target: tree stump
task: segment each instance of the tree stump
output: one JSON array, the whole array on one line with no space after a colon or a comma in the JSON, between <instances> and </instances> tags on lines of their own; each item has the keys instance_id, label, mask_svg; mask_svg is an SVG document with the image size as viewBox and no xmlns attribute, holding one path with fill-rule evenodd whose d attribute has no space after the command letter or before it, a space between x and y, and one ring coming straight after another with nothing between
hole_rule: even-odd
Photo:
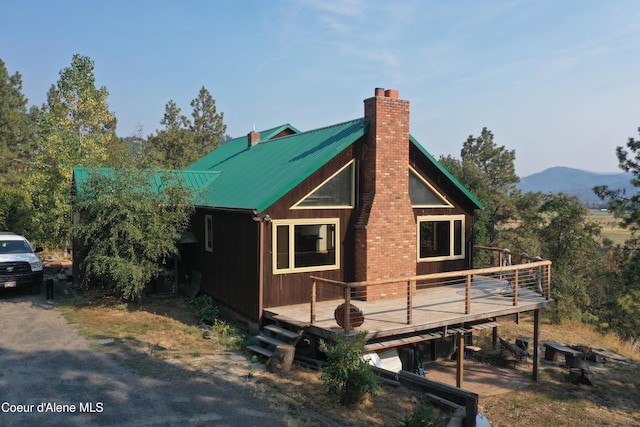
<instances>
[{"instance_id":1,"label":"tree stump","mask_svg":"<svg viewBox=\"0 0 640 427\"><path fill-rule=\"evenodd\" d=\"M266 368L268 372L275 373L284 373L288 372L291 368L295 355L295 347L291 345L278 345L272 355L268 360L266 364Z\"/></svg>"},{"instance_id":2,"label":"tree stump","mask_svg":"<svg viewBox=\"0 0 640 427\"><path fill-rule=\"evenodd\" d=\"M581 384L590 385L590 386L594 385L593 379L591 371L581 368L570 368L569 378L570 382L574 384Z\"/></svg>"}]
</instances>

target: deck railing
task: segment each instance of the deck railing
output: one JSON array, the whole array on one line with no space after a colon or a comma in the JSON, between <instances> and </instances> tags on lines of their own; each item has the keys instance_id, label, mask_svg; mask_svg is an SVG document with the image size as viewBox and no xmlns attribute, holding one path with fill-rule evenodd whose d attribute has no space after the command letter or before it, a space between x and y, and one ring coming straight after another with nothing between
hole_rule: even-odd
<instances>
[{"instance_id":1,"label":"deck railing","mask_svg":"<svg viewBox=\"0 0 640 427\"><path fill-rule=\"evenodd\" d=\"M504 296L511 297L513 306L518 306L519 294L523 288L536 293L548 301L550 296L551 261L503 249L486 247L476 247L477 250L488 251L497 256L492 257L498 265L468 270L463 270L405 277L398 277L381 280L357 282L343 282L311 275L312 284L311 288L310 321L313 325L316 321L316 306L318 299L318 283L324 283L322 300L333 299L344 300L344 320L342 326L347 334L351 329L352 314L351 309L351 299L368 299L373 291L386 285L392 286L396 293L404 294L401 299L406 298L406 325L413 325L413 298L418 289L452 286L464 287L464 314L472 314L471 297L475 285L480 286L489 280L499 284L502 288L499 292Z\"/></svg>"}]
</instances>

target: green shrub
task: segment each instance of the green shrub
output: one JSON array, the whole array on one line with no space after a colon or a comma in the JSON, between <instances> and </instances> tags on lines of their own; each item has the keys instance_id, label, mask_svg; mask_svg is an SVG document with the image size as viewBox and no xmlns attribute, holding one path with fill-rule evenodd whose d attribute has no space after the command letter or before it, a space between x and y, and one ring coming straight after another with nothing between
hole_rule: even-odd
<instances>
[{"instance_id":1,"label":"green shrub","mask_svg":"<svg viewBox=\"0 0 640 427\"><path fill-rule=\"evenodd\" d=\"M434 414L432 410L431 406L425 404L415 409L411 417L405 417L404 422L404 427L434 427L440 425L441 421L440 417Z\"/></svg>"},{"instance_id":2,"label":"green shrub","mask_svg":"<svg viewBox=\"0 0 640 427\"><path fill-rule=\"evenodd\" d=\"M339 395L341 405L351 405L362 402L367 394L376 394L381 390L378 380L368 363L362 359L362 354L366 341L366 333L360 333L356 337L346 338L338 333L333 335L333 345L328 345L325 341L320 341L320 350L326 355L329 365L321 374L321 379L326 390L330 393Z\"/></svg>"},{"instance_id":3,"label":"green shrub","mask_svg":"<svg viewBox=\"0 0 640 427\"><path fill-rule=\"evenodd\" d=\"M192 305L195 313L199 320L209 325L213 325L217 319L219 315L219 309L213 305L211 297L208 295L200 295L192 300Z\"/></svg>"},{"instance_id":4,"label":"green shrub","mask_svg":"<svg viewBox=\"0 0 640 427\"><path fill-rule=\"evenodd\" d=\"M218 343L232 350L242 350L245 339L240 330L231 324L220 319L215 319L211 328L217 338Z\"/></svg>"}]
</instances>

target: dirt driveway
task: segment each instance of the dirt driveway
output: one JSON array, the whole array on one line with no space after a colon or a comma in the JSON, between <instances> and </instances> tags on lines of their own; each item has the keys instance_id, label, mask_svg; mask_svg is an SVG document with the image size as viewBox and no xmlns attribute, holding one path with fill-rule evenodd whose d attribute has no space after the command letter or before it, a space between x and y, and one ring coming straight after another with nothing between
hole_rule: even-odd
<instances>
[{"instance_id":1,"label":"dirt driveway","mask_svg":"<svg viewBox=\"0 0 640 427\"><path fill-rule=\"evenodd\" d=\"M288 426L287 417L276 409L271 408L266 400L259 397L256 389L249 384L245 385L216 378L199 376L167 363L161 375L144 376L128 367L124 360L91 348L89 341L79 335L74 326L68 324L53 304L45 299L44 295L30 295L0 292L0 426L104 426L108 425L129 426Z\"/></svg>"}]
</instances>

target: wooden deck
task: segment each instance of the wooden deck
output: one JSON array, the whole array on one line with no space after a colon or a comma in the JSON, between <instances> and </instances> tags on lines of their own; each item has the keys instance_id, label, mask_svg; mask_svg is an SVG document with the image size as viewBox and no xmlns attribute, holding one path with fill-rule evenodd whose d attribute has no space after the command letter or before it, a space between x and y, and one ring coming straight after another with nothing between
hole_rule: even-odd
<instances>
[{"instance_id":1,"label":"wooden deck","mask_svg":"<svg viewBox=\"0 0 640 427\"><path fill-rule=\"evenodd\" d=\"M411 299L412 314L411 324L407 324L407 298L402 298L367 301L352 299L351 303L360 309L364 315L364 323L352 331L357 332L367 331L369 341L389 337L395 337L446 328L454 328L485 321L488 322L497 317L539 309L552 305L554 300L546 298L534 289L526 288L518 288L517 299L513 299L513 293L506 282L493 277L474 276L470 292L469 312L465 312L467 302L465 284L462 283L416 290ZM334 312L338 305L344 303L344 299L316 302L316 313L315 322L311 324L310 303L264 309L265 318L278 322L304 325L308 331L318 336L328 338L334 332L344 332L334 319Z\"/></svg>"}]
</instances>

